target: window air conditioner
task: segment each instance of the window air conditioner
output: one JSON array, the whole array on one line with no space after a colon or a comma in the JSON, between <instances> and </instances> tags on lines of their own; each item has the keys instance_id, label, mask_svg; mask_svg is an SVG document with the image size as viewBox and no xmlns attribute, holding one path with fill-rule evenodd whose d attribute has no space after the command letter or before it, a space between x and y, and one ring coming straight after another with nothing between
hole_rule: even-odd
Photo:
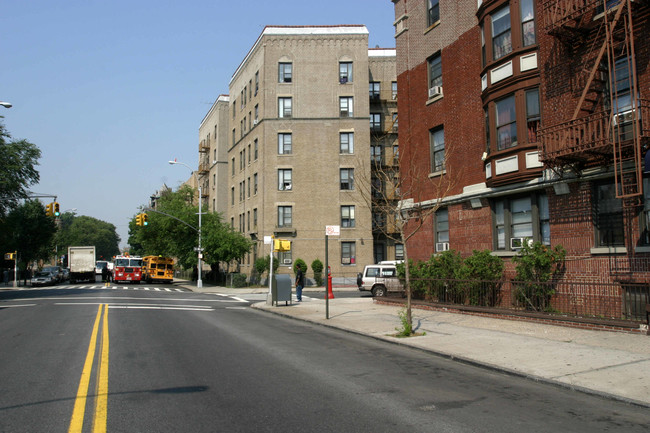
<instances>
[{"instance_id":1,"label":"window air conditioner","mask_svg":"<svg viewBox=\"0 0 650 433\"><path fill-rule=\"evenodd\" d=\"M449 243L447 242L439 242L437 243L436 244L436 252L448 251L449 249Z\"/></svg>"},{"instance_id":2,"label":"window air conditioner","mask_svg":"<svg viewBox=\"0 0 650 433\"><path fill-rule=\"evenodd\" d=\"M254 126L258 124L258 119L255 119L253 122L253 124Z\"/></svg>"},{"instance_id":3,"label":"window air conditioner","mask_svg":"<svg viewBox=\"0 0 650 433\"><path fill-rule=\"evenodd\" d=\"M283 264L290 264L292 263L292 259L283 259Z\"/></svg>"},{"instance_id":4,"label":"window air conditioner","mask_svg":"<svg viewBox=\"0 0 650 433\"><path fill-rule=\"evenodd\" d=\"M612 123L615 126L620 123L621 124L632 122L634 119L634 110L629 110L629 111L618 113L613 115Z\"/></svg>"},{"instance_id":5,"label":"window air conditioner","mask_svg":"<svg viewBox=\"0 0 650 433\"><path fill-rule=\"evenodd\" d=\"M430 88L429 89L428 94L429 98L433 98L437 96L439 96L443 94L443 90L442 86L434 86Z\"/></svg>"},{"instance_id":6,"label":"window air conditioner","mask_svg":"<svg viewBox=\"0 0 650 433\"><path fill-rule=\"evenodd\" d=\"M283 190L291 190L292 188L292 184L290 183L283 183L280 189Z\"/></svg>"},{"instance_id":7,"label":"window air conditioner","mask_svg":"<svg viewBox=\"0 0 650 433\"><path fill-rule=\"evenodd\" d=\"M348 81L348 77L344 76L343 76L339 78L340 84L346 84Z\"/></svg>"},{"instance_id":8,"label":"window air conditioner","mask_svg":"<svg viewBox=\"0 0 650 433\"><path fill-rule=\"evenodd\" d=\"M527 241L529 246L532 246L533 242L533 240L529 238L520 237L510 238L510 247L512 250L517 249L521 249L525 242Z\"/></svg>"}]
</instances>

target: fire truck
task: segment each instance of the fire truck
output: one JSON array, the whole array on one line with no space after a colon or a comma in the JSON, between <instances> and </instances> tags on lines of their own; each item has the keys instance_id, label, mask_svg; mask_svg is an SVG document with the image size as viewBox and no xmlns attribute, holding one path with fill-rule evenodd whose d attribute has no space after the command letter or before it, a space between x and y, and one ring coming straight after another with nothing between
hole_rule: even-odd
<instances>
[{"instance_id":1,"label":"fire truck","mask_svg":"<svg viewBox=\"0 0 650 433\"><path fill-rule=\"evenodd\" d=\"M142 278L142 258L132 256L128 255L121 255L113 257L113 265L112 278L115 283L126 282L133 282L139 284Z\"/></svg>"}]
</instances>

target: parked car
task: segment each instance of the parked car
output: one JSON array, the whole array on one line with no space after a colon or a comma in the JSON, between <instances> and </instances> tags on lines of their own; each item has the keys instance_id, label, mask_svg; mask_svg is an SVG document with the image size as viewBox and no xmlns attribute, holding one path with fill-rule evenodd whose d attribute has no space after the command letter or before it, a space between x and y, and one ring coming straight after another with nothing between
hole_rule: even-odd
<instances>
[{"instance_id":1,"label":"parked car","mask_svg":"<svg viewBox=\"0 0 650 433\"><path fill-rule=\"evenodd\" d=\"M56 284L55 276L52 272L48 271L37 271L31 279L31 286L35 287L40 286L51 285Z\"/></svg>"},{"instance_id":2,"label":"parked car","mask_svg":"<svg viewBox=\"0 0 650 433\"><path fill-rule=\"evenodd\" d=\"M46 266L48 267L43 267L42 271L49 272L53 275L55 282L56 283L64 281L64 275L63 270L61 266Z\"/></svg>"},{"instance_id":3,"label":"parked car","mask_svg":"<svg viewBox=\"0 0 650 433\"><path fill-rule=\"evenodd\" d=\"M64 268L62 269L63 273L63 281L68 281L69 279L69 270L68 268Z\"/></svg>"},{"instance_id":4,"label":"parked car","mask_svg":"<svg viewBox=\"0 0 650 433\"><path fill-rule=\"evenodd\" d=\"M370 291L375 296L385 296L390 292L404 292L404 286L397 276L396 264L377 264L375 265L366 265L363 272L358 274L357 279L357 283L359 291Z\"/></svg>"}]
</instances>

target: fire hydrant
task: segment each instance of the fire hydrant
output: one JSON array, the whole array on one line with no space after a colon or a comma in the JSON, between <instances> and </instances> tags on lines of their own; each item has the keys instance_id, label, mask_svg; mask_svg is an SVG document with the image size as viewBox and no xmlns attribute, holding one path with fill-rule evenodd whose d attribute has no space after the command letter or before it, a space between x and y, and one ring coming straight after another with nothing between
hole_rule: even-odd
<instances>
[{"instance_id":1,"label":"fire hydrant","mask_svg":"<svg viewBox=\"0 0 650 433\"><path fill-rule=\"evenodd\" d=\"M332 290L332 283L331 268L332 267L328 266L328 275L327 280L328 278L327 284L328 290L327 295L327 299L334 299L334 296Z\"/></svg>"}]
</instances>

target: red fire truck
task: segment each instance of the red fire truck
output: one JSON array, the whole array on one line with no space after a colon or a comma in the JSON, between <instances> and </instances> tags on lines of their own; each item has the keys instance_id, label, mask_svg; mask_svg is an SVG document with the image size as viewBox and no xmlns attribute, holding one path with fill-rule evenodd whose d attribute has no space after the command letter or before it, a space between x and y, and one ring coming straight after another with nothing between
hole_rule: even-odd
<instances>
[{"instance_id":1,"label":"red fire truck","mask_svg":"<svg viewBox=\"0 0 650 433\"><path fill-rule=\"evenodd\" d=\"M126 282L133 282L139 284L142 278L142 257L135 257L127 255L121 255L113 257L113 263L112 278L115 283Z\"/></svg>"}]
</instances>

